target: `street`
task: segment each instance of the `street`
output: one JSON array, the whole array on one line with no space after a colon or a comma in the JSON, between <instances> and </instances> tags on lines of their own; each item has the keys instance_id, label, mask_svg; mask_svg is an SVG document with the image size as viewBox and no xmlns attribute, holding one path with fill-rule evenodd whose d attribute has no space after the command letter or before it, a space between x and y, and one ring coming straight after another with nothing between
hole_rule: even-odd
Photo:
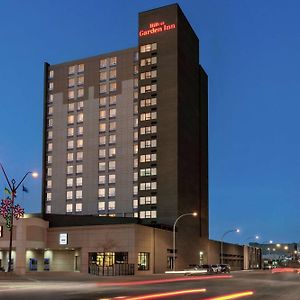
<instances>
[{"instance_id":1,"label":"street","mask_svg":"<svg viewBox=\"0 0 300 300\"><path fill-rule=\"evenodd\" d=\"M97 299L101 300L116 299L140 300L145 299L217 299L221 300L232 299L286 299L293 300L300 299L300 276L296 273L273 273L270 271L234 271L230 275L188 276L161 275L126 277L100 277L76 273L31 273L24 276L10 276L10 274L0 274L0 299L41 299L45 300L50 299L54 300L59 299Z\"/></svg>"}]
</instances>

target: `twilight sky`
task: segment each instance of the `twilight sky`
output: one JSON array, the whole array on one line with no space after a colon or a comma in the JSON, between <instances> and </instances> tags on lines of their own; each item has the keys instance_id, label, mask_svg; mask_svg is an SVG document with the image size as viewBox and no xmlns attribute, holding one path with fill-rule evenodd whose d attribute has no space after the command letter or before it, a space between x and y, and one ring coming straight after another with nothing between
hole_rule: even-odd
<instances>
[{"instance_id":1,"label":"twilight sky","mask_svg":"<svg viewBox=\"0 0 300 300\"><path fill-rule=\"evenodd\" d=\"M178 1L200 40L200 62L209 75L209 161L210 205L210 238L219 240L225 231L237 227L241 228L241 233L228 235L225 240L242 243L249 237L258 234L262 236L261 241L272 239L276 242L300 242L300 142L299 137L300 121L299 114L300 34L299 1L295 0L217 0L184 0ZM0 61L1 116L0 123L0 159L10 177L14 177L18 181L28 170L36 170L41 174L42 146L43 64L46 61L52 64L136 46L138 12L173 3L173 1L121 0L108 1L102 0L25 0L0 0ZM17 200L28 212L39 212L41 204L41 179L29 179L25 182L30 194L24 194L20 191ZM5 184L1 173L0 178L1 197Z\"/></svg>"}]
</instances>

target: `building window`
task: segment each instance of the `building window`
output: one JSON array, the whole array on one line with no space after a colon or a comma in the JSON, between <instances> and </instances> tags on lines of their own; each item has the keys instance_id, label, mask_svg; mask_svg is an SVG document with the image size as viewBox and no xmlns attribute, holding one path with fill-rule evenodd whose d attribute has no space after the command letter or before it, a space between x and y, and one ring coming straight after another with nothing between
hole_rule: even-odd
<instances>
[{"instance_id":1,"label":"building window","mask_svg":"<svg viewBox=\"0 0 300 300\"><path fill-rule=\"evenodd\" d=\"M74 159L74 154L72 152L68 152L70 153L67 153L67 162L72 162Z\"/></svg>"},{"instance_id":2,"label":"building window","mask_svg":"<svg viewBox=\"0 0 300 300\"><path fill-rule=\"evenodd\" d=\"M112 118L116 117L116 109L115 108L111 108L110 110L109 108L109 117Z\"/></svg>"},{"instance_id":3,"label":"building window","mask_svg":"<svg viewBox=\"0 0 300 300\"><path fill-rule=\"evenodd\" d=\"M104 162L99 162L99 166L97 167L99 167L99 171L105 171L106 167L106 163Z\"/></svg>"},{"instance_id":4,"label":"building window","mask_svg":"<svg viewBox=\"0 0 300 300\"><path fill-rule=\"evenodd\" d=\"M153 43L151 44L147 44L140 46L140 52L143 53L152 51L157 50L157 43Z\"/></svg>"},{"instance_id":5,"label":"building window","mask_svg":"<svg viewBox=\"0 0 300 300\"><path fill-rule=\"evenodd\" d=\"M115 170L116 168L116 162L114 161L109 161L109 170Z\"/></svg>"},{"instance_id":6,"label":"building window","mask_svg":"<svg viewBox=\"0 0 300 300\"><path fill-rule=\"evenodd\" d=\"M76 190L76 199L82 199L82 190Z\"/></svg>"},{"instance_id":7,"label":"building window","mask_svg":"<svg viewBox=\"0 0 300 300\"><path fill-rule=\"evenodd\" d=\"M67 143L67 149L73 149L74 147L74 141L73 140L69 140Z\"/></svg>"},{"instance_id":8,"label":"building window","mask_svg":"<svg viewBox=\"0 0 300 300\"><path fill-rule=\"evenodd\" d=\"M149 270L150 266L150 253L148 252L139 252L138 255L138 270Z\"/></svg>"},{"instance_id":9,"label":"building window","mask_svg":"<svg viewBox=\"0 0 300 300\"><path fill-rule=\"evenodd\" d=\"M111 134L110 136L109 134L109 144L115 144L116 142L116 135L115 134Z\"/></svg>"},{"instance_id":10,"label":"building window","mask_svg":"<svg viewBox=\"0 0 300 300\"><path fill-rule=\"evenodd\" d=\"M75 108L75 104L73 103L68 103L68 112L73 112Z\"/></svg>"},{"instance_id":11,"label":"building window","mask_svg":"<svg viewBox=\"0 0 300 300\"><path fill-rule=\"evenodd\" d=\"M79 76L77 79L77 84L79 85L83 85L84 83L84 76Z\"/></svg>"},{"instance_id":12,"label":"building window","mask_svg":"<svg viewBox=\"0 0 300 300\"><path fill-rule=\"evenodd\" d=\"M137 209L138 207L138 200L134 199L133 202L133 209Z\"/></svg>"},{"instance_id":13,"label":"building window","mask_svg":"<svg viewBox=\"0 0 300 300\"><path fill-rule=\"evenodd\" d=\"M69 175L73 174L74 168L73 166L67 166L67 175Z\"/></svg>"},{"instance_id":14,"label":"building window","mask_svg":"<svg viewBox=\"0 0 300 300\"><path fill-rule=\"evenodd\" d=\"M79 88L77 91L77 97L83 97L84 95L84 89L83 88Z\"/></svg>"},{"instance_id":15,"label":"building window","mask_svg":"<svg viewBox=\"0 0 300 300\"><path fill-rule=\"evenodd\" d=\"M69 203L67 204L66 205L66 211L67 213L71 213L73 210L73 204Z\"/></svg>"},{"instance_id":16,"label":"building window","mask_svg":"<svg viewBox=\"0 0 300 300\"><path fill-rule=\"evenodd\" d=\"M98 210L105 210L105 202L98 202Z\"/></svg>"},{"instance_id":17,"label":"building window","mask_svg":"<svg viewBox=\"0 0 300 300\"><path fill-rule=\"evenodd\" d=\"M46 213L49 214L51 213L51 205L46 205Z\"/></svg>"},{"instance_id":18,"label":"building window","mask_svg":"<svg viewBox=\"0 0 300 300\"><path fill-rule=\"evenodd\" d=\"M133 134L133 140L136 141L138 140L138 133L136 130Z\"/></svg>"},{"instance_id":19,"label":"building window","mask_svg":"<svg viewBox=\"0 0 300 300\"><path fill-rule=\"evenodd\" d=\"M82 210L82 203L76 203L75 208L76 212L81 212Z\"/></svg>"},{"instance_id":20,"label":"building window","mask_svg":"<svg viewBox=\"0 0 300 300\"><path fill-rule=\"evenodd\" d=\"M84 152L80 151L76 153L76 160L78 161L82 161L83 159L83 153Z\"/></svg>"},{"instance_id":21,"label":"building window","mask_svg":"<svg viewBox=\"0 0 300 300\"><path fill-rule=\"evenodd\" d=\"M105 158L106 156L106 149L99 149L99 158Z\"/></svg>"},{"instance_id":22,"label":"building window","mask_svg":"<svg viewBox=\"0 0 300 300\"><path fill-rule=\"evenodd\" d=\"M154 126L150 126L142 127L140 129L140 133L141 135L148 134L156 133L157 132L157 128L156 125L152 125Z\"/></svg>"},{"instance_id":23,"label":"building window","mask_svg":"<svg viewBox=\"0 0 300 300\"><path fill-rule=\"evenodd\" d=\"M82 148L83 146L83 139L78 139L77 142L77 148Z\"/></svg>"},{"instance_id":24,"label":"building window","mask_svg":"<svg viewBox=\"0 0 300 300\"><path fill-rule=\"evenodd\" d=\"M101 198L105 197L105 188L102 188L98 189L98 197Z\"/></svg>"},{"instance_id":25,"label":"building window","mask_svg":"<svg viewBox=\"0 0 300 300\"><path fill-rule=\"evenodd\" d=\"M77 177L76 180L76 187L81 187L83 184L83 178L81 177Z\"/></svg>"},{"instance_id":26,"label":"building window","mask_svg":"<svg viewBox=\"0 0 300 300\"><path fill-rule=\"evenodd\" d=\"M67 131L67 136L70 137L74 136L74 128L70 127L72 128L68 128Z\"/></svg>"},{"instance_id":27,"label":"building window","mask_svg":"<svg viewBox=\"0 0 300 300\"><path fill-rule=\"evenodd\" d=\"M83 121L83 117L84 119L83 113L79 113L77 116L77 123L82 123Z\"/></svg>"},{"instance_id":28,"label":"building window","mask_svg":"<svg viewBox=\"0 0 300 300\"><path fill-rule=\"evenodd\" d=\"M134 168L137 168L138 166L138 159L136 158L134 158L133 165Z\"/></svg>"},{"instance_id":29,"label":"building window","mask_svg":"<svg viewBox=\"0 0 300 300\"><path fill-rule=\"evenodd\" d=\"M154 166L154 168L148 168L140 169L140 175L141 177L148 176L153 176L157 175L157 170Z\"/></svg>"},{"instance_id":30,"label":"building window","mask_svg":"<svg viewBox=\"0 0 300 300\"><path fill-rule=\"evenodd\" d=\"M117 64L117 57L111 57L110 60L110 66L113 66Z\"/></svg>"},{"instance_id":31,"label":"building window","mask_svg":"<svg viewBox=\"0 0 300 300\"><path fill-rule=\"evenodd\" d=\"M115 201L108 201L108 209L111 210L115 210Z\"/></svg>"},{"instance_id":32,"label":"building window","mask_svg":"<svg viewBox=\"0 0 300 300\"><path fill-rule=\"evenodd\" d=\"M133 154L137 154L138 152L138 145L136 144L134 145L133 146Z\"/></svg>"},{"instance_id":33,"label":"building window","mask_svg":"<svg viewBox=\"0 0 300 300\"><path fill-rule=\"evenodd\" d=\"M100 110L99 113L99 118L101 119L105 119L106 117L106 111L104 110Z\"/></svg>"},{"instance_id":34,"label":"building window","mask_svg":"<svg viewBox=\"0 0 300 300\"><path fill-rule=\"evenodd\" d=\"M111 184L116 182L116 175L114 174L110 174L109 177L109 183Z\"/></svg>"},{"instance_id":35,"label":"building window","mask_svg":"<svg viewBox=\"0 0 300 300\"><path fill-rule=\"evenodd\" d=\"M157 63L157 57L155 56L147 58L144 59L141 59L140 64L141 67L155 64Z\"/></svg>"},{"instance_id":36,"label":"building window","mask_svg":"<svg viewBox=\"0 0 300 300\"><path fill-rule=\"evenodd\" d=\"M72 200L73 198L73 191L67 191L66 195L67 199L68 200Z\"/></svg>"},{"instance_id":37,"label":"building window","mask_svg":"<svg viewBox=\"0 0 300 300\"><path fill-rule=\"evenodd\" d=\"M69 115L67 119L67 123L70 124L74 124L74 115Z\"/></svg>"},{"instance_id":38,"label":"building window","mask_svg":"<svg viewBox=\"0 0 300 300\"><path fill-rule=\"evenodd\" d=\"M134 182L138 180L138 172L134 172L133 175L133 180Z\"/></svg>"},{"instance_id":39,"label":"building window","mask_svg":"<svg viewBox=\"0 0 300 300\"><path fill-rule=\"evenodd\" d=\"M156 161L156 153L152 153L154 154L150 154L140 155L140 161L141 163L146 162Z\"/></svg>"},{"instance_id":40,"label":"building window","mask_svg":"<svg viewBox=\"0 0 300 300\"><path fill-rule=\"evenodd\" d=\"M50 140L53 138L53 131L48 131L47 135L47 139Z\"/></svg>"},{"instance_id":41,"label":"building window","mask_svg":"<svg viewBox=\"0 0 300 300\"><path fill-rule=\"evenodd\" d=\"M52 115L53 113L53 107L52 106L48 108L48 115Z\"/></svg>"},{"instance_id":42,"label":"building window","mask_svg":"<svg viewBox=\"0 0 300 300\"><path fill-rule=\"evenodd\" d=\"M105 175L100 175L98 181L99 184L105 184Z\"/></svg>"},{"instance_id":43,"label":"building window","mask_svg":"<svg viewBox=\"0 0 300 300\"><path fill-rule=\"evenodd\" d=\"M77 127L77 135L80 136L78 135L83 135L83 128L84 127L81 126Z\"/></svg>"},{"instance_id":44,"label":"building window","mask_svg":"<svg viewBox=\"0 0 300 300\"><path fill-rule=\"evenodd\" d=\"M54 77L54 70L50 70L49 73L49 74L48 78L51 79Z\"/></svg>"},{"instance_id":45,"label":"building window","mask_svg":"<svg viewBox=\"0 0 300 300\"><path fill-rule=\"evenodd\" d=\"M84 64L79 64L78 67L78 73L84 72Z\"/></svg>"},{"instance_id":46,"label":"building window","mask_svg":"<svg viewBox=\"0 0 300 300\"><path fill-rule=\"evenodd\" d=\"M137 195L138 193L138 187L139 186L135 185L133 187L133 195Z\"/></svg>"},{"instance_id":47,"label":"building window","mask_svg":"<svg viewBox=\"0 0 300 300\"><path fill-rule=\"evenodd\" d=\"M52 176L52 168L46 168L47 172L47 176Z\"/></svg>"},{"instance_id":48,"label":"building window","mask_svg":"<svg viewBox=\"0 0 300 300\"><path fill-rule=\"evenodd\" d=\"M116 130L116 122L110 122L109 125L109 131L113 131Z\"/></svg>"},{"instance_id":49,"label":"building window","mask_svg":"<svg viewBox=\"0 0 300 300\"><path fill-rule=\"evenodd\" d=\"M100 68L106 68L107 66L107 59L101 59L100 62Z\"/></svg>"},{"instance_id":50,"label":"building window","mask_svg":"<svg viewBox=\"0 0 300 300\"><path fill-rule=\"evenodd\" d=\"M53 127L53 120L54 119L50 118L48 120L48 127Z\"/></svg>"},{"instance_id":51,"label":"building window","mask_svg":"<svg viewBox=\"0 0 300 300\"><path fill-rule=\"evenodd\" d=\"M140 91L141 95L142 94L149 92L153 92L157 91L157 84L151 84L153 85L149 85L141 86Z\"/></svg>"},{"instance_id":52,"label":"building window","mask_svg":"<svg viewBox=\"0 0 300 300\"><path fill-rule=\"evenodd\" d=\"M157 77L157 70L153 70L151 71L143 72L140 74L140 78L141 80L155 78Z\"/></svg>"},{"instance_id":53,"label":"building window","mask_svg":"<svg viewBox=\"0 0 300 300\"><path fill-rule=\"evenodd\" d=\"M83 109L84 105L84 102L83 101L79 101L77 104L77 109L78 111Z\"/></svg>"},{"instance_id":54,"label":"building window","mask_svg":"<svg viewBox=\"0 0 300 300\"><path fill-rule=\"evenodd\" d=\"M141 191L146 190L156 190L157 188L157 183L155 182L143 182L145 183L140 183L140 189Z\"/></svg>"},{"instance_id":55,"label":"building window","mask_svg":"<svg viewBox=\"0 0 300 300\"><path fill-rule=\"evenodd\" d=\"M105 145L106 143L106 136L100 136L99 139L99 145Z\"/></svg>"},{"instance_id":56,"label":"building window","mask_svg":"<svg viewBox=\"0 0 300 300\"><path fill-rule=\"evenodd\" d=\"M49 91L52 91L54 88L54 83L53 82L49 82Z\"/></svg>"},{"instance_id":57,"label":"building window","mask_svg":"<svg viewBox=\"0 0 300 300\"><path fill-rule=\"evenodd\" d=\"M109 197L115 197L115 188L114 187L110 187L109 190Z\"/></svg>"},{"instance_id":58,"label":"building window","mask_svg":"<svg viewBox=\"0 0 300 300\"><path fill-rule=\"evenodd\" d=\"M155 120L157 118L157 114L158 113L154 112L149 113L151 112L147 113L142 113L140 116L140 121Z\"/></svg>"},{"instance_id":59,"label":"building window","mask_svg":"<svg viewBox=\"0 0 300 300\"><path fill-rule=\"evenodd\" d=\"M75 65L71 66L69 66L68 70L68 74L71 75L75 74Z\"/></svg>"},{"instance_id":60,"label":"building window","mask_svg":"<svg viewBox=\"0 0 300 300\"><path fill-rule=\"evenodd\" d=\"M47 151L51 152L53 149L53 143L48 143L47 147Z\"/></svg>"},{"instance_id":61,"label":"building window","mask_svg":"<svg viewBox=\"0 0 300 300\"><path fill-rule=\"evenodd\" d=\"M116 148L109 148L109 155L110 159L111 157L115 157L116 155Z\"/></svg>"},{"instance_id":62,"label":"building window","mask_svg":"<svg viewBox=\"0 0 300 300\"><path fill-rule=\"evenodd\" d=\"M107 84L105 83L101 83L103 84L100 84L99 88L100 94L107 93Z\"/></svg>"},{"instance_id":63,"label":"building window","mask_svg":"<svg viewBox=\"0 0 300 300\"><path fill-rule=\"evenodd\" d=\"M140 147L141 149L155 147L157 146L157 140L155 139L151 139L153 140L145 140L140 142Z\"/></svg>"},{"instance_id":64,"label":"building window","mask_svg":"<svg viewBox=\"0 0 300 300\"><path fill-rule=\"evenodd\" d=\"M151 204L156 204L157 202L157 196L143 196L139 198L140 205Z\"/></svg>"},{"instance_id":65,"label":"building window","mask_svg":"<svg viewBox=\"0 0 300 300\"><path fill-rule=\"evenodd\" d=\"M100 71L100 81L106 81L107 79L107 72L106 71L102 71L101 73Z\"/></svg>"},{"instance_id":66,"label":"building window","mask_svg":"<svg viewBox=\"0 0 300 300\"><path fill-rule=\"evenodd\" d=\"M73 178L67 178L67 185L66 183L67 187L73 187Z\"/></svg>"},{"instance_id":67,"label":"building window","mask_svg":"<svg viewBox=\"0 0 300 300\"><path fill-rule=\"evenodd\" d=\"M69 78L68 81L68 87L70 88L75 86L75 78Z\"/></svg>"},{"instance_id":68,"label":"building window","mask_svg":"<svg viewBox=\"0 0 300 300\"><path fill-rule=\"evenodd\" d=\"M0 225L0 238L4 237L3 236L3 227L4 226Z\"/></svg>"},{"instance_id":69,"label":"building window","mask_svg":"<svg viewBox=\"0 0 300 300\"><path fill-rule=\"evenodd\" d=\"M109 105L112 105L116 104L116 95L113 95L109 97Z\"/></svg>"},{"instance_id":70,"label":"building window","mask_svg":"<svg viewBox=\"0 0 300 300\"><path fill-rule=\"evenodd\" d=\"M48 102L51 103L53 102L54 98L53 94L49 94Z\"/></svg>"},{"instance_id":71,"label":"building window","mask_svg":"<svg viewBox=\"0 0 300 300\"><path fill-rule=\"evenodd\" d=\"M106 97L100 97L99 100L99 106L106 106Z\"/></svg>"},{"instance_id":72,"label":"building window","mask_svg":"<svg viewBox=\"0 0 300 300\"><path fill-rule=\"evenodd\" d=\"M83 171L83 166L84 165L80 164L76 166L76 174L81 174Z\"/></svg>"},{"instance_id":73,"label":"building window","mask_svg":"<svg viewBox=\"0 0 300 300\"><path fill-rule=\"evenodd\" d=\"M115 79L117 75L117 73L116 69L111 69L109 72L109 79Z\"/></svg>"},{"instance_id":74,"label":"building window","mask_svg":"<svg viewBox=\"0 0 300 300\"><path fill-rule=\"evenodd\" d=\"M99 132L105 132L106 130L106 123L100 123L99 126Z\"/></svg>"}]
</instances>

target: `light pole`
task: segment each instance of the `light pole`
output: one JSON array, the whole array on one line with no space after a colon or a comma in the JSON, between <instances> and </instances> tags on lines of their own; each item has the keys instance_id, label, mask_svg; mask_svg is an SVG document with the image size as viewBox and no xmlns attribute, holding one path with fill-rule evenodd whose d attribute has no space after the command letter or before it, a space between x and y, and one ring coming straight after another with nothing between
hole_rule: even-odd
<instances>
[{"instance_id":1,"label":"light pole","mask_svg":"<svg viewBox=\"0 0 300 300\"><path fill-rule=\"evenodd\" d=\"M21 181L17 184L15 180L16 179L9 180L9 179L6 173L2 164L0 162L0 166L3 173L5 177L7 183L9 187L9 191L11 196L9 211L7 218L8 218L9 222L7 222L7 226L10 232L9 249L9 257L8 272L12 271L11 270L12 265L11 261L12 251L12 246L13 228L14 208L14 203L17 191L17 190L22 183L29 174L31 174L35 179L38 175L38 173L34 172L27 172L23 177Z\"/></svg>"},{"instance_id":2,"label":"light pole","mask_svg":"<svg viewBox=\"0 0 300 300\"><path fill-rule=\"evenodd\" d=\"M172 268L174 272L176 269L176 263L175 261L176 257L175 253L176 245L176 225L177 223L182 217L191 215L192 216L197 216L197 212L194 212L190 213L186 213L179 216L175 221L173 227L173 268Z\"/></svg>"},{"instance_id":3,"label":"light pole","mask_svg":"<svg viewBox=\"0 0 300 300\"><path fill-rule=\"evenodd\" d=\"M221 264L223 264L223 241L225 236L230 233L233 232L239 233L240 231L240 229L233 229L226 231L223 235L221 241Z\"/></svg>"},{"instance_id":4,"label":"light pole","mask_svg":"<svg viewBox=\"0 0 300 300\"><path fill-rule=\"evenodd\" d=\"M253 239L258 240L259 238L259 236L257 235L253 236L251 236L246 239L245 239L244 243L246 244L246 242L252 240Z\"/></svg>"}]
</instances>

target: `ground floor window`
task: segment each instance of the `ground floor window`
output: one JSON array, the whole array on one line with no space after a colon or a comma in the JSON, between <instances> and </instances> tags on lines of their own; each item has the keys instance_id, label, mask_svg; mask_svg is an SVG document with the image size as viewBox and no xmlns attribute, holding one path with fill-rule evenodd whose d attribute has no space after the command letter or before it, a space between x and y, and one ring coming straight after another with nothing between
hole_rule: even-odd
<instances>
[{"instance_id":1,"label":"ground floor window","mask_svg":"<svg viewBox=\"0 0 300 300\"><path fill-rule=\"evenodd\" d=\"M115 264L127 264L128 262L128 252L96 252L94 253L90 253L90 263L94 263L101 267L109 267L114 265Z\"/></svg>"},{"instance_id":2,"label":"ground floor window","mask_svg":"<svg viewBox=\"0 0 300 300\"><path fill-rule=\"evenodd\" d=\"M148 252L139 252L138 255L138 270L149 270L150 266L149 262L150 258L150 253Z\"/></svg>"}]
</instances>

